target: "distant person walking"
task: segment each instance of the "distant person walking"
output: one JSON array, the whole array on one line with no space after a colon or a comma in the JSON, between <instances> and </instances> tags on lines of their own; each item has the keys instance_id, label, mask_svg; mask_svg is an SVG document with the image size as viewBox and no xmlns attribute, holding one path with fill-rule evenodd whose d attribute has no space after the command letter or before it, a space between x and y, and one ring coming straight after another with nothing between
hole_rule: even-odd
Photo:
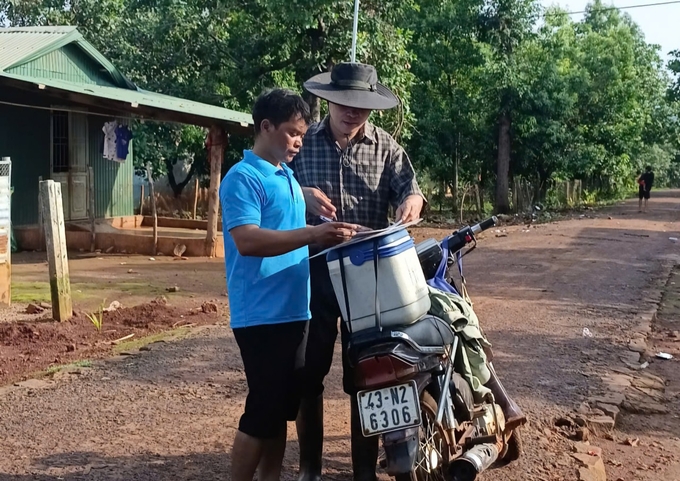
<instances>
[{"instance_id":1,"label":"distant person walking","mask_svg":"<svg viewBox=\"0 0 680 481\"><path fill-rule=\"evenodd\" d=\"M639 191L639 212L646 212L650 195L654 180L654 174L652 170L651 166L647 166L644 173L638 177ZM644 200L644 208L643 205L643 198Z\"/></svg>"}]
</instances>

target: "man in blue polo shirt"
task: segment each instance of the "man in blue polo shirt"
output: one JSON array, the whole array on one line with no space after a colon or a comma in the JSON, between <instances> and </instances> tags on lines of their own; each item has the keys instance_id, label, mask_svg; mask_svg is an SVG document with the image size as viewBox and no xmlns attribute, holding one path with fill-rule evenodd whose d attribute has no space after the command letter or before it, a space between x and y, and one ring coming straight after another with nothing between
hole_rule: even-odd
<instances>
[{"instance_id":1,"label":"man in blue polo shirt","mask_svg":"<svg viewBox=\"0 0 680 481\"><path fill-rule=\"evenodd\" d=\"M350 239L359 227L353 224L330 222L314 227L306 225L306 208L302 190L287 165L298 153L311 118L309 107L299 95L283 89L275 89L264 93L255 101L252 114L255 128L255 142L252 151L244 151L244 158L227 173L219 189L223 215L223 228L231 326L243 360L249 391L232 450L232 481L252 481L257 468L259 481L279 481L286 440L286 421L295 420L299 405L299 384L296 371L304 362L306 330L310 317L309 304L310 293L308 244L333 245Z\"/></svg>"}]
</instances>

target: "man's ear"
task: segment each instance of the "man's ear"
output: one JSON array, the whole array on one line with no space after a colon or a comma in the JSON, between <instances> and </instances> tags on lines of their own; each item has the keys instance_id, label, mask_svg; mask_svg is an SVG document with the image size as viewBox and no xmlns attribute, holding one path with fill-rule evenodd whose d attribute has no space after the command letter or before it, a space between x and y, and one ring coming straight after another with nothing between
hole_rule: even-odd
<instances>
[{"instance_id":1,"label":"man's ear","mask_svg":"<svg viewBox=\"0 0 680 481\"><path fill-rule=\"evenodd\" d=\"M268 119L263 119L260 125L260 131L263 132L268 132L272 129L273 125Z\"/></svg>"}]
</instances>

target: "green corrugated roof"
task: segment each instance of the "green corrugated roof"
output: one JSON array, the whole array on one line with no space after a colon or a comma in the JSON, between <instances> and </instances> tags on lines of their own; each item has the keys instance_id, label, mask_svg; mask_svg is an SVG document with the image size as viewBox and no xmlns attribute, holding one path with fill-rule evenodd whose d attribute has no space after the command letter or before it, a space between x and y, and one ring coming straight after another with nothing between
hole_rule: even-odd
<instances>
[{"instance_id":1,"label":"green corrugated roof","mask_svg":"<svg viewBox=\"0 0 680 481\"><path fill-rule=\"evenodd\" d=\"M60 92L106 99L124 104L124 111L135 114L135 108L144 107L161 112L165 111L183 114L190 118L198 118L238 124L242 128L253 124L251 115L212 105L177 98L140 89L126 77L85 39L74 26L59 26L55 27L20 27L0 28L0 76L10 80L34 84L42 90L54 89ZM89 84L83 84L54 79L32 77L10 73L5 70L22 65L69 44L75 44L100 65L112 76L117 87L108 87Z\"/></svg>"},{"instance_id":2,"label":"green corrugated roof","mask_svg":"<svg viewBox=\"0 0 680 481\"><path fill-rule=\"evenodd\" d=\"M16 28L0 28L0 71L24 63L35 57L36 53L44 52L47 50L53 50L53 45L63 43L64 40L68 40L74 38L77 32L75 27L70 26L68 27L38 27Z\"/></svg>"},{"instance_id":3,"label":"green corrugated roof","mask_svg":"<svg viewBox=\"0 0 680 481\"><path fill-rule=\"evenodd\" d=\"M178 112L218 120L238 123L245 127L253 123L251 115L215 106L178 98L139 89L132 90L88 84L81 84L54 79L34 78L19 75L0 72L1 77L34 84L37 90L44 90L55 89L63 91L122 102L129 104L132 109L142 106L158 109Z\"/></svg>"},{"instance_id":4,"label":"green corrugated roof","mask_svg":"<svg viewBox=\"0 0 680 481\"><path fill-rule=\"evenodd\" d=\"M111 76L117 86L130 89L136 89L135 85L129 80L110 62L88 42L82 36L74 26L59 26L55 27L18 27L0 28L0 71L7 70L27 63L68 44L75 44L85 53L102 66Z\"/></svg>"}]
</instances>

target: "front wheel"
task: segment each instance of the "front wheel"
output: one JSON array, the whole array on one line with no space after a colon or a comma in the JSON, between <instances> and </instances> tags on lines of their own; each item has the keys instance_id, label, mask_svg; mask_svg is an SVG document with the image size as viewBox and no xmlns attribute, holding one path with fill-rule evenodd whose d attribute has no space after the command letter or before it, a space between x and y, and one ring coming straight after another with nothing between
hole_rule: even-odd
<instances>
[{"instance_id":1,"label":"front wheel","mask_svg":"<svg viewBox=\"0 0 680 481\"><path fill-rule=\"evenodd\" d=\"M512 431L509 437L504 450L494 466L498 468L503 467L519 459L523 453L523 441L519 427Z\"/></svg>"},{"instance_id":2,"label":"front wheel","mask_svg":"<svg viewBox=\"0 0 680 481\"><path fill-rule=\"evenodd\" d=\"M414 468L410 473L395 475L395 481L446 481L447 477L446 468L449 462L445 434L435 424L437 409L437 403L428 392L424 391L421 396L420 402L422 417L422 422L419 431L419 446Z\"/></svg>"},{"instance_id":3,"label":"front wheel","mask_svg":"<svg viewBox=\"0 0 680 481\"><path fill-rule=\"evenodd\" d=\"M523 443L521 435L520 428L514 429L507 443L508 447L507 452L502 460L508 463L519 459L523 453Z\"/></svg>"}]
</instances>

